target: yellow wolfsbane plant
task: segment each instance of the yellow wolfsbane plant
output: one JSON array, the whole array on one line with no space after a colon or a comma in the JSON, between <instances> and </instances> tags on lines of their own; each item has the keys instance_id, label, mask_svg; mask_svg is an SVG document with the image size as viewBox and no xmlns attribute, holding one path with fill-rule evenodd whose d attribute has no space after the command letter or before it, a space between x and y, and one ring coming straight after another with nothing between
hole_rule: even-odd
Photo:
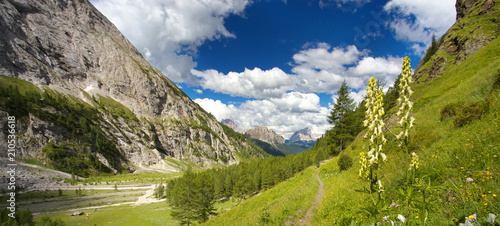
<instances>
[{"instance_id":1,"label":"yellow wolfsbane plant","mask_svg":"<svg viewBox=\"0 0 500 226\"><path fill-rule=\"evenodd\" d=\"M409 130L413 127L413 123L416 119L412 116L410 116L410 112L411 112L413 108L413 104L410 99L413 92L411 88L413 81L411 74L411 66L408 57L405 57L403 62L402 73L399 85L400 91L400 97L396 100L399 107L397 114L398 117L401 117L398 123L404 129L397 135L397 139L401 139L400 147L404 141L408 139L409 135Z\"/></svg>"},{"instance_id":2,"label":"yellow wolfsbane plant","mask_svg":"<svg viewBox=\"0 0 500 226\"><path fill-rule=\"evenodd\" d=\"M369 81L367 92L366 104L365 105L367 109L365 113L365 119L363 123L368 130L364 137L369 140L369 152L361 154L360 159L361 168L359 174L361 178L370 180L370 191L378 191L380 200L380 195L384 190L384 188L381 181L377 179L380 169L381 162L386 161L386 156L383 152L383 145L388 141L384 136L383 130L385 125L383 121L384 112L383 103L383 94L382 90L377 88L377 84L375 79L373 76Z\"/></svg>"},{"instance_id":3,"label":"yellow wolfsbane plant","mask_svg":"<svg viewBox=\"0 0 500 226\"><path fill-rule=\"evenodd\" d=\"M365 113L365 118L364 125L368 127L368 131L365 135L365 139L366 138L370 137L370 150L367 154L369 165L368 167L374 164L378 164L380 158L384 161L386 160L386 156L383 152L383 146L388 140L384 137L383 130L385 124L382 119L382 118L385 113L383 107L383 94L382 90L377 89L376 82L375 78L373 76L369 81L367 92L368 98L367 96L365 107L366 105L367 110Z\"/></svg>"}]
</instances>

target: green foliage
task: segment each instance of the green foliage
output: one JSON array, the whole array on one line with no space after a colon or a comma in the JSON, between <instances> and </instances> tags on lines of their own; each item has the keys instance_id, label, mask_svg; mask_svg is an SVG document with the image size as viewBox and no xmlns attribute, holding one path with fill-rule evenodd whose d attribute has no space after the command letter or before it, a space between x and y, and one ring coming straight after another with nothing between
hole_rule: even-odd
<instances>
[{"instance_id":1,"label":"green foliage","mask_svg":"<svg viewBox=\"0 0 500 226\"><path fill-rule=\"evenodd\" d=\"M160 199L165 197L165 187L164 185L160 183L159 186L158 184L154 190L154 192L153 196L156 198Z\"/></svg>"},{"instance_id":2,"label":"green foliage","mask_svg":"<svg viewBox=\"0 0 500 226\"><path fill-rule=\"evenodd\" d=\"M355 108L349 95L348 87L344 80L341 89L337 92L339 96L336 101L339 105L336 111L334 107L329 116L329 122L334 124L333 128L327 131L323 137L317 140L312 149L316 151L322 150L327 156L335 156L339 154L341 150L342 150L350 144L363 129L363 121L364 113L366 109L364 100Z\"/></svg>"},{"instance_id":3,"label":"green foliage","mask_svg":"<svg viewBox=\"0 0 500 226\"><path fill-rule=\"evenodd\" d=\"M475 102L468 104L468 105L462 102L448 104L443 107L440 113L441 116L441 120L445 120L451 118L455 127L462 127L467 124L474 120L478 120L479 119L488 112L489 108L490 100L486 100L484 101Z\"/></svg>"},{"instance_id":4,"label":"green foliage","mask_svg":"<svg viewBox=\"0 0 500 226\"><path fill-rule=\"evenodd\" d=\"M493 88L496 89L500 89L500 69L498 69L496 75L494 77Z\"/></svg>"},{"instance_id":5,"label":"green foliage","mask_svg":"<svg viewBox=\"0 0 500 226\"><path fill-rule=\"evenodd\" d=\"M188 170L184 172L183 178L175 181L175 182L168 184L172 187L168 194L168 200L172 208L171 216L175 219L179 220L181 224L190 224L196 221L200 223L206 221L211 215L215 215L214 200L214 193L213 186L208 186L211 182L211 177L207 174L200 174L196 178L190 167Z\"/></svg>"},{"instance_id":6,"label":"green foliage","mask_svg":"<svg viewBox=\"0 0 500 226\"><path fill-rule=\"evenodd\" d=\"M258 195L252 197L229 210L220 214L219 216L212 218L205 225L285 225L297 223L306 214L306 210L311 206L318 189L319 183L315 175L315 168L309 167L288 180L280 183L274 187L262 192Z\"/></svg>"},{"instance_id":7,"label":"green foliage","mask_svg":"<svg viewBox=\"0 0 500 226\"><path fill-rule=\"evenodd\" d=\"M352 168L341 173L336 161L339 157L327 162L320 167L320 173L325 185L325 194L314 216L312 225L344 225L354 221L354 225L369 225L381 221L380 216L389 216L388 220L399 222L396 215L403 214L410 225L438 225L457 225L464 222L465 218L476 212L479 225L486 225L489 212L498 215L499 204L498 199L500 169L498 165L500 149L497 144L500 137L500 91L491 87L500 67L500 42L498 38L480 51L458 65L450 64L441 76L427 82L414 83L412 100L414 104L415 129L410 131L409 151L415 151L419 157L419 167L409 185L405 184L409 166L404 162L408 154L400 151L397 143L390 138L386 148L389 161L383 167L384 175L381 179L385 186L385 192L378 206L362 192L367 182L356 180L360 162L355 161ZM459 109L468 108L471 103L484 103L489 102L488 111L484 112L480 118L472 120L461 127L456 127L452 120L441 120L441 111L451 102ZM357 139L346 150L352 156L358 156L363 146L367 146L368 142L362 139ZM394 126L394 116L388 115L386 120L390 129L396 133L400 132L399 126ZM393 137L389 131L383 131L387 137Z\"/></svg>"},{"instance_id":8,"label":"green foliage","mask_svg":"<svg viewBox=\"0 0 500 226\"><path fill-rule=\"evenodd\" d=\"M98 95L98 100L94 98L94 99L98 101L99 108L109 113L115 117L115 118L120 117L130 121L137 122L139 122L138 118L135 115L132 111L123 105L119 102L110 97L105 97Z\"/></svg>"},{"instance_id":9,"label":"green foliage","mask_svg":"<svg viewBox=\"0 0 500 226\"><path fill-rule=\"evenodd\" d=\"M422 65L429 61L432 56L437 52L438 48L438 43L434 34L432 36L432 40L431 45L427 50L425 56L423 58L423 63Z\"/></svg>"},{"instance_id":10,"label":"green foliage","mask_svg":"<svg viewBox=\"0 0 500 226\"><path fill-rule=\"evenodd\" d=\"M32 214L30 210L22 210L16 209L16 211L14 215L14 218L8 215L11 214L10 210L6 208L2 208L1 212L0 213L0 221L2 226L15 226L19 225L24 226L32 226L36 225L34 223Z\"/></svg>"},{"instance_id":11,"label":"green foliage","mask_svg":"<svg viewBox=\"0 0 500 226\"><path fill-rule=\"evenodd\" d=\"M343 154L340 154L338 159L337 162L338 165L340 170L343 171L347 170L353 165L353 161L351 157L351 156L346 153L341 153Z\"/></svg>"},{"instance_id":12,"label":"green foliage","mask_svg":"<svg viewBox=\"0 0 500 226\"><path fill-rule=\"evenodd\" d=\"M337 92L338 96L327 120L329 123L335 125L332 129L332 133L335 134L335 140L339 143L337 143L342 150L346 145L348 143L354 139L356 129L353 123L356 120L352 117L354 114L354 109L355 107L353 99L349 97L350 91L349 93L347 82L344 80L340 88Z\"/></svg>"},{"instance_id":13,"label":"green foliage","mask_svg":"<svg viewBox=\"0 0 500 226\"><path fill-rule=\"evenodd\" d=\"M399 87L401 76L402 78L402 74L399 74L392 87L389 87L383 98L384 100L384 110L385 112L389 112L389 110L395 106L396 106L397 100L400 96L400 87Z\"/></svg>"},{"instance_id":14,"label":"green foliage","mask_svg":"<svg viewBox=\"0 0 500 226\"><path fill-rule=\"evenodd\" d=\"M317 152L313 150L307 150L299 154L282 157L272 157L240 162L240 164L222 168L212 169L196 173L185 173L184 176L167 181L166 196L172 206L177 206L178 210L173 211L176 219L180 219L181 222L187 223L188 215L192 222L203 222L211 216L209 201L204 205L200 204L203 199L198 197L201 194L207 194L203 196L209 200L217 200L228 199L232 197L246 199L263 190L272 188L281 182L292 177L297 173L317 162L324 160L327 156L322 152ZM194 200L186 201L188 189L187 184L192 185L189 190L196 193ZM202 208L199 206L205 206L205 210L200 212L195 208ZM193 212L187 212L188 206L191 206ZM182 199L185 204L180 205ZM192 201L196 204L188 204ZM194 198L190 194L189 197ZM202 216L198 218L195 216Z\"/></svg>"},{"instance_id":15,"label":"green foliage","mask_svg":"<svg viewBox=\"0 0 500 226\"><path fill-rule=\"evenodd\" d=\"M63 129L63 141L58 143L50 142L43 150L51 167L69 173L73 172L77 175L82 176L87 176L95 174L98 172L111 173L110 169L98 161L96 154L99 153L106 158L112 167L120 171L124 169L120 164L124 159L112 140L108 139L107 136L99 124L101 120L99 111L86 103L76 98L69 96L65 96L53 90L47 89L42 92L35 86L28 82L2 75L0 85L3 89L0 89L0 107L16 117L20 120L26 120L29 113L45 121L53 123ZM56 113L50 113L54 111L55 109Z\"/></svg>"},{"instance_id":16,"label":"green foliage","mask_svg":"<svg viewBox=\"0 0 500 226\"><path fill-rule=\"evenodd\" d=\"M51 218L50 216L46 215L45 215L38 221L38 225L47 226L66 226L67 224L60 218Z\"/></svg>"},{"instance_id":17,"label":"green foliage","mask_svg":"<svg viewBox=\"0 0 500 226\"><path fill-rule=\"evenodd\" d=\"M349 97L350 91L349 93L347 82L344 80L341 85L340 89L337 92L338 97L337 97L334 105L327 120L331 124L335 126L341 126L341 120L345 117L348 112L352 112L353 111L355 106L354 104L354 100L353 99Z\"/></svg>"}]
</instances>

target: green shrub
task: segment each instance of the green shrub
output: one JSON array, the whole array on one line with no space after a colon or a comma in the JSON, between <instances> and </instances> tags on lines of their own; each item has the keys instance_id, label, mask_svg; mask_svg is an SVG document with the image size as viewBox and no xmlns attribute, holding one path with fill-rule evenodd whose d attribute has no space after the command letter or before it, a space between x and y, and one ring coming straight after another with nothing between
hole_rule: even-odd
<instances>
[{"instance_id":1,"label":"green shrub","mask_svg":"<svg viewBox=\"0 0 500 226\"><path fill-rule=\"evenodd\" d=\"M498 71L497 69L497 74L495 75L493 84L493 88L496 89L500 88L500 68Z\"/></svg>"},{"instance_id":2,"label":"green shrub","mask_svg":"<svg viewBox=\"0 0 500 226\"><path fill-rule=\"evenodd\" d=\"M54 218L54 219L47 215L46 215L42 217L39 222L39 225L48 226L64 226L67 224L60 218Z\"/></svg>"},{"instance_id":3,"label":"green shrub","mask_svg":"<svg viewBox=\"0 0 500 226\"><path fill-rule=\"evenodd\" d=\"M456 115L460 111L460 107L458 107L464 104L462 103L451 103L446 105L442 108L442 109L440 113L441 118L441 121L443 121Z\"/></svg>"},{"instance_id":4,"label":"green shrub","mask_svg":"<svg viewBox=\"0 0 500 226\"><path fill-rule=\"evenodd\" d=\"M346 153L342 153L339 157L338 161L338 165L341 171L343 171L349 169L353 164L352 158L347 154Z\"/></svg>"},{"instance_id":5,"label":"green shrub","mask_svg":"<svg viewBox=\"0 0 500 226\"><path fill-rule=\"evenodd\" d=\"M448 104L442 109L440 113L441 117L441 121L451 118L455 127L461 127L465 125L474 120L479 119L489 110L489 101L488 100L484 101L480 101L472 103L468 105L461 102Z\"/></svg>"}]
</instances>

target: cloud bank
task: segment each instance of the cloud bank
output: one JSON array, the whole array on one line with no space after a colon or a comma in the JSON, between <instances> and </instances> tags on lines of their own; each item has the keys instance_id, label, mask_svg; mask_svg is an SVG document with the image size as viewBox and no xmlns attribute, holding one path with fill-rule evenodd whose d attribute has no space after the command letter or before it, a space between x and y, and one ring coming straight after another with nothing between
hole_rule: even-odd
<instances>
[{"instance_id":1,"label":"cloud bank","mask_svg":"<svg viewBox=\"0 0 500 226\"><path fill-rule=\"evenodd\" d=\"M193 59L196 54L198 47L208 40L214 40L222 38L235 38L237 37L224 27L224 19L232 14L241 15L249 4L249 0L213 0L209 1L199 0L151 0L147 1L125 0L91 0L92 4L108 18L138 49L153 65L161 70L171 79L175 82L182 82L196 85L197 81L191 73L191 69L195 68L197 64Z\"/></svg>"},{"instance_id":2,"label":"cloud bank","mask_svg":"<svg viewBox=\"0 0 500 226\"><path fill-rule=\"evenodd\" d=\"M332 105L328 108L320 106L320 97L315 93L327 93L332 94L332 103L336 97L335 93L340 87L344 78L352 89L360 91L351 91L351 97L357 103L361 102L365 93L366 82L372 75L391 86L401 71L402 58L394 57L371 57L368 50L359 50L353 45L344 48L338 47L333 48L325 43L307 44L304 49L293 55L292 73L288 74L278 68L267 70L258 68L246 69L242 72L231 72L224 74L213 69L202 71L192 70L193 74L200 80L200 87L229 95L257 99L255 100L248 100L238 106L207 98L194 100L202 107L213 114L219 120L229 118L241 127L248 129L258 126L267 126L288 139L295 131L308 127L314 132L320 134L331 127L326 120Z\"/></svg>"},{"instance_id":3,"label":"cloud bank","mask_svg":"<svg viewBox=\"0 0 500 226\"><path fill-rule=\"evenodd\" d=\"M220 120L230 118L241 127L248 129L257 126L267 126L286 137L295 131L307 126L317 133L322 133L331 126L325 121L330 109L320 105L319 93L328 93L334 102L335 94L344 79L352 89L351 96L357 103L362 100L368 79L373 76L391 86L401 70L402 58L395 56L372 56L369 50L359 49L355 45L333 47L326 43L307 43L291 57L289 74L278 67L245 69L224 74L214 69L200 71L196 69L197 49L206 42L224 38L237 38L236 35L227 30L223 21L231 15L243 15L246 8L251 4L251 0L151 0L147 1L125 0L91 0L92 4L111 20L117 27L138 49L152 65L158 68L176 83L185 83L196 86L195 93L202 94L204 89L237 97L250 98L241 104L230 104L207 98L194 100ZM396 39L407 42L416 54L423 54L430 43L432 34L438 37L446 32L455 20L454 0L389 0L382 9L392 18L381 26L386 26L392 30ZM320 7L361 7L371 0L319 0Z\"/></svg>"},{"instance_id":4,"label":"cloud bank","mask_svg":"<svg viewBox=\"0 0 500 226\"><path fill-rule=\"evenodd\" d=\"M413 42L412 49L418 54L423 55L430 44L432 39L432 35L434 34L439 38L454 24L456 16L455 5L456 0L420 0L416 1L412 0L391 0L384 6L384 10L394 16L393 20L389 22L389 26L395 33L395 38L402 41Z\"/></svg>"},{"instance_id":5,"label":"cloud bank","mask_svg":"<svg viewBox=\"0 0 500 226\"><path fill-rule=\"evenodd\" d=\"M280 98L272 98L264 100L248 100L237 107L231 104L225 104L218 100L214 100L206 98L193 100L202 107L213 114L219 121L223 119L232 119L240 128L249 129L259 126L266 126L270 128L287 139L296 131L304 128L307 126L315 133L321 134L330 127L327 123L325 124L329 109L325 107L321 107L319 102L320 98L315 93L307 93L292 92L283 94Z\"/></svg>"}]
</instances>

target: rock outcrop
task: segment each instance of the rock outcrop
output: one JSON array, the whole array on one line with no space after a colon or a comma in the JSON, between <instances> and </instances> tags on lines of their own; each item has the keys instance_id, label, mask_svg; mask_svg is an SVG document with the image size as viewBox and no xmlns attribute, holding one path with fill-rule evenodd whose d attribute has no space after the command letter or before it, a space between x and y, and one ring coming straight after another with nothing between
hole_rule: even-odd
<instances>
[{"instance_id":1,"label":"rock outcrop","mask_svg":"<svg viewBox=\"0 0 500 226\"><path fill-rule=\"evenodd\" d=\"M424 64L422 60L417 65L415 73L416 82L425 82L437 77L441 76L447 65L454 64L458 65L485 46L498 37L500 30L500 0L457 0L456 4L457 18L455 24L441 37L437 52L431 57L429 61Z\"/></svg>"},{"instance_id":2,"label":"rock outcrop","mask_svg":"<svg viewBox=\"0 0 500 226\"><path fill-rule=\"evenodd\" d=\"M221 121L221 123L227 126L237 132L244 134L246 131L245 129L241 128L235 123L230 119L225 119Z\"/></svg>"},{"instance_id":3,"label":"rock outcrop","mask_svg":"<svg viewBox=\"0 0 500 226\"><path fill-rule=\"evenodd\" d=\"M273 130L266 127L257 127L252 129L245 132L245 135L249 136L252 138L258 139L262 141L264 141L271 144L281 144L285 143L285 139L280 135L276 134Z\"/></svg>"},{"instance_id":4,"label":"rock outcrop","mask_svg":"<svg viewBox=\"0 0 500 226\"><path fill-rule=\"evenodd\" d=\"M119 31L113 24L86 0L62 1L41 0L35 1L12 0L0 2L0 74L7 75L0 78L0 85L18 84L16 78L29 82L39 88L30 88L29 92L38 92L42 98L35 100L44 103L43 108L35 104L25 106L28 113L17 120L19 150L19 158L35 158L47 164L51 162L48 152L42 150L49 145L86 156L85 161L98 161L114 172L126 169L132 171L139 165L166 164L165 158L187 161L203 167L215 163L232 164L238 162L237 153L252 146L246 141L239 141L227 135L218 121L195 103L161 72L149 64L138 51ZM103 144L91 139L83 142L77 137L90 134L110 143L114 152L96 147ZM0 125L5 126L9 107L5 101L0 106ZM76 113L54 105L54 103L62 103L75 109L89 109L90 115ZM250 150L257 157L262 155L262 150ZM6 147L6 139L1 139L0 148ZM30 102L21 93L22 103ZM0 137L6 137L5 130L1 131ZM50 95L58 101L49 101ZM100 169L92 169L88 172L94 172ZM80 120L74 123L71 119Z\"/></svg>"}]
</instances>

